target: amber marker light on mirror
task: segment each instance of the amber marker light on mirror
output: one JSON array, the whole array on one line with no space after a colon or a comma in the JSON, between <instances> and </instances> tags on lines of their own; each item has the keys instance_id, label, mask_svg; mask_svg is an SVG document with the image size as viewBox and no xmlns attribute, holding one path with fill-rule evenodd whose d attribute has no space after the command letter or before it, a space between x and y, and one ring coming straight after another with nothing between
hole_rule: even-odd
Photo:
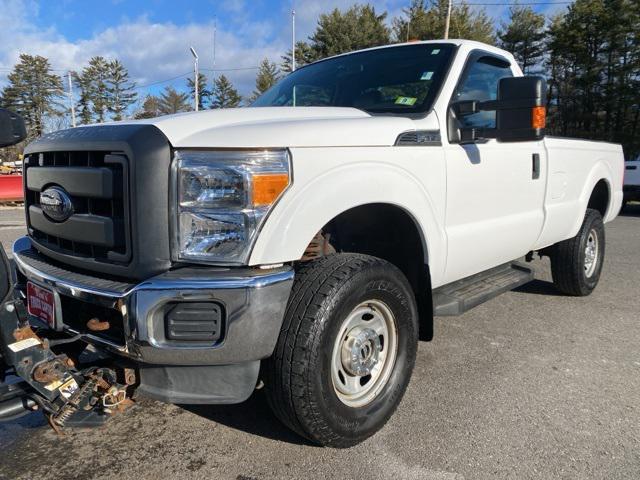
<instances>
[{"instance_id":1,"label":"amber marker light on mirror","mask_svg":"<svg viewBox=\"0 0 640 480\"><path fill-rule=\"evenodd\" d=\"M546 124L546 108L543 106L537 106L532 108L532 129L541 129L545 128Z\"/></svg>"}]
</instances>

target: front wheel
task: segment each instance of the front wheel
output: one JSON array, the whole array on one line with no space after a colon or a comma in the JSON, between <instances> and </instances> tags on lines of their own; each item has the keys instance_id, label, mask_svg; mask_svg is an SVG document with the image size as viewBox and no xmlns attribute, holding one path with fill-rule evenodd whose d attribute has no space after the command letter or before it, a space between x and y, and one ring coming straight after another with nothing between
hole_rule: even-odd
<instances>
[{"instance_id":1,"label":"front wheel","mask_svg":"<svg viewBox=\"0 0 640 480\"><path fill-rule=\"evenodd\" d=\"M418 335L418 319L414 296L405 276L392 264L374 257L357 254L333 254L304 264L298 269L282 329L274 354L265 364L265 386L270 406L282 422L301 435L320 445L345 448L357 444L381 429L397 407L407 387L415 361Z\"/></svg>"},{"instance_id":2,"label":"front wheel","mask_svg":"<svg viewBox=\"0 0 640 480\"><path fill-rule=\"evenodd\" d=\"M590 294L598 284L604 260L605 250L605 237L604 226L601 214L597 210L588 209L581 227L577 235L570 239L560 242L552 247L550 254L552 275L555 287L565 294L576 296L585 296Z\"/></svg>"}]
</instances>

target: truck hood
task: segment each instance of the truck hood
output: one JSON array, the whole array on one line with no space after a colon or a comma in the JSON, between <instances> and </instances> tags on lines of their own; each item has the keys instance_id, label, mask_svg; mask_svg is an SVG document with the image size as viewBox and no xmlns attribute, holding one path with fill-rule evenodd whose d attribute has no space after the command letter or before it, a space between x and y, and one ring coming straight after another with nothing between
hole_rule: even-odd
<instances>
[{"instance_id":1,"label":"truck hood","mask_svg":"<svg viewBox=\"0 0 640 480\"><path fill-rule=\"evenodd\" d=\"M372 116L365 112L354 108L326 107L261 107L253 108L218 109L178 114L149 119L116 123L141 124L152 124L163 132L173 146L177 148L219 147L224 148L315 147L343 146L388 146L394 144L398 135L403 132L416 129L414 122L409 118L386 116Z\"/></svg>"}]
</instances>

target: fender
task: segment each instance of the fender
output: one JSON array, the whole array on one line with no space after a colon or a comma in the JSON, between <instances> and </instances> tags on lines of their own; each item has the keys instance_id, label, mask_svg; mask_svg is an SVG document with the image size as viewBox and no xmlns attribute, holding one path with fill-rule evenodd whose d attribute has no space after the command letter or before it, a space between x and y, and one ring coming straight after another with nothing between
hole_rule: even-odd
<instances>
[{"instance_id":1,"label":"fender","mask_svg":"<svg viewBox=\"0 0 640 480\"><path fill-rule=\"evenodd\" d=\"M303 149L293 152L293 185L283 196L269 216L257 240L250 258L250 265L271 264L298 260L316 233L331 220L351 208L372 203L387 203L404 209L414 220L422 235L424 250L428 256L433 281L441 278L446 257L446 240L443 225L444 211L438 211L436 205L444 205L443 199L434 199L432 195L418 179L412 166L423 168L430 164L431 178L445 175L443 162L424 157L426 149L394 147L384 148L360 148L357 154L368 159L353 162L354 149ZM385 155L400 156L393 163L385 160ZM300 176L296 176L296 163L303 163ZM351 156L350 163L338 160ZM442 154L430 149L436 158Z\"/></svg>"},{"instance_id":2,"label":"fender","mask_svg":"<svg viewBox=\"0 0 640 480\"><path fill-rule=\"evenodd\" d=\"M580 215L575 220L571 229L569 239L577 234L583 222L590 197L593 192L596 185L599 181L604 180L607 185L609 193L609 200L606 213L603 220L607 223L617 212L612 213L614 209L612 207L615 199L614 195L613 180L613 173L609 164L603 159L599 159L592 168L587 176L581 193L578 200Z\"/></svg>"}]
</instances>

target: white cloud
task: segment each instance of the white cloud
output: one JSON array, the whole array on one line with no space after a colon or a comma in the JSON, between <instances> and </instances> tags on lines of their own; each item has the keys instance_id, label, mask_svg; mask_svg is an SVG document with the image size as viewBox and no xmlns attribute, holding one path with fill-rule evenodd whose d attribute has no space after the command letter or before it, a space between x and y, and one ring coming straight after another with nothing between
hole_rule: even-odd
<instances>
[{"instance_id":1,"label":"white cloud","mask_svg":"<svg viewBox=\"0 0 640 480\"><path fill-rule=\"evenodd\" d=\"M52 27L43 30L36 27L30 19L37 15L37 3L25 0L8 0L0 13L0 25L6 26L0 32L0 83L4 83L8 72L18 60L20 53L37 54L49 58L54 69L59 72L81 69L93 55L120 59L128 69L132 78L141 86L181 75L192 71L194 64L188 48L193 45L200 57L200 66L210 77L213 64L213 18L204 22L177 25L170 22L156 23L145 17L125 21L118 25L101 30L84 39L71 42ZM218 24L217 34L216 65L218 69L232 69L257 66L263 57L267 57L278 62L287 45L270 22L237 18L232 26ZM244 94L248 94L252 90L256 71L247 69L225 72ZM184 85L187 81L183 79L173 82L178 86ZM266 38L276 38L268 43Z\"/></svg>"},{"instance_id":2,"label":"white cloud","mask_svg":"<svg viewBox=\"0 0 640 480\"><path fill-rule=\"evenodd\" d=\"M38 5L35 0L3 0L0 15L0 86L6 82L6 75L17 61L20 53L38 54L49 58L53 68L61 73L82 68L93 55L121 59L138 85L147 85L191 72L193 66L188 47L193 46L199 52L201 68L210 76L213 63L213 17L195 20L188 24L179 25L169 22L157 23L144 16L133 19L123 19L120 24L87 34L85 38L71 41L53 26L44 28L37 26L33 20L38 16ZM331 2L312 0L282 1L277 18L270 20L252 18L251 3L247 0L224 0L217 4L220 12L233 13L224 17L232 19L217 23L216 65L218 69L230 69L257 66L264 56L280 64L280 56L290 48L291 37L290 24L291 7L295 5L297 40L305 40L315 29L319 15L335 8L344 9L354 4L356 0L335 0ZM253 88L256 70L225 71L243 94L249 94ZM388 22L409 4L409 0L373 0L377 12L389 11ZM186 85L185 79L172 82L178 87Z\"/></svg>"}]
</instances>

